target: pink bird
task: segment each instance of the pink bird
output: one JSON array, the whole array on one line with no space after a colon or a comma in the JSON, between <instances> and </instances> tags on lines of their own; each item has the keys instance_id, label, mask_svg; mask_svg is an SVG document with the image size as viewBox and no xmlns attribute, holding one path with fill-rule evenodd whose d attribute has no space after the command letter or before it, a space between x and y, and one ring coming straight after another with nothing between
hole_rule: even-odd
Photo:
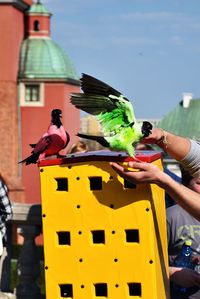
<instances>
[{"instance_id":1,"label":"pink bird","mask_svg":"<svg viewBox=\"0 0 200 299\"><path fill-rule=\"evenodd\" d=\"M65 130L60 119L62 116L62 111L59 109L54 109L51 113L51 122L46 133L44 134L36 144L30 144L30 145L33 149L30 156L19 162L20 163L25 163L25 165L28 165L33 163L35 164L46 157L53 155L58 155L61 150L65 148L68 144L70 140L70 136L69 135Z\"/></svg>"}]
</instances>

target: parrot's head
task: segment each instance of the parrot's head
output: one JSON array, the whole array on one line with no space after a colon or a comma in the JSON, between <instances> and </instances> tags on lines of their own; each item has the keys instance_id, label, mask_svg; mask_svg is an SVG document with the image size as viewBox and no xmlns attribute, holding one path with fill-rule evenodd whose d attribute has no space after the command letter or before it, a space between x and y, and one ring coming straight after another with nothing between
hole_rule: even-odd
<instances>
[{"instance_id":1,"label":"parrot's head","mask_svg":"<svg viewBox=\"0 0 200 299\"><path fill-rule=\"evenodd\" d=\"M53 109L51 113L52 121L52 123L58 127L59 128L62 124L60 119L62 116L62 111L59 109Z\"/></svg>"},{"instance_id":2,"label":"parrot's head","mask_svg":"<svg viewBox=\"0 0 200 299\"><path fill-rule=\"evenodd\" d=\"M143 137L148 137L151 133L151 131L153 127L151 123L147 121L143 121L141 130L142 130Z\"/></svg>"}]
</instances>

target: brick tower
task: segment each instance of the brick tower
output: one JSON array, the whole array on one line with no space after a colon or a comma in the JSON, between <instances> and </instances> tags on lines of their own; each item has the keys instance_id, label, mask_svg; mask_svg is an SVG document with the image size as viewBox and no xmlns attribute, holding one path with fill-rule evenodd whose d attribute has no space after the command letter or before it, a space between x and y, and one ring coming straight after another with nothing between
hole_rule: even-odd
<instances>
[{"instance_id":1,"label":"brick tower","mask_svg":"<svg viewBox=\"0 0 200 299\"><path fill-rule=\"evenodd\" d=\"M35 2L18 0L14 1L4 1L0 0L0 33L3 47L0 50L0 99L1 103L0 120L0 130L3 141L0 146L1 161L0 162L1 167L0 170L8 182L11 192L11 198L15 201L34 203L40 203L40 192L38 170L36 165L23 166L17 162L31 153L30 143L36 143L44 132L45 133L50 121L50 114L52 109L57 108L63 110L63 124L71 137L71 142L75 141L75 134L79 129L80 114L69 102L70 92L79 92L80 89L78 77L69 58L63 50L50 38L50 22L51 14L45 6L39 1Z\"/></svg>"},{"instance_id":2,"label":"brick tower","mask_svg":"<svg viewBox=\"0 0 200 299\"><path fill-rule=\"evenodd\" d=\"M18 118L18 107L17 84L19 57L21 43L24 37L24 12L32 2L31 0L21 1L6 1L0 0L0 34L1 38L0 57L0 101L1 105L0 114L0 135L2 141L0 145L0 173L6 181L10 190L10 196L15 201L23 201L24 199L21 179L18 168L18 149L19 145L18 132L19 127L18 126L19 119ZM13 26L13 24L17 24L17 26Z\"/></svg>"}]
</instances>

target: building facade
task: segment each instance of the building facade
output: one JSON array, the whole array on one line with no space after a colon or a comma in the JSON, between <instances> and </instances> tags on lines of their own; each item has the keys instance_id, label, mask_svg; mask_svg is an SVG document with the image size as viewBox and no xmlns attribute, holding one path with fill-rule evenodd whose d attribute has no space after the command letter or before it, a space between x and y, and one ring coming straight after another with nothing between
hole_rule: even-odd
<instances>
[{"instance_id":1,"label":"building facade","mask_svg":"<svg viewBox=\"0 0 200 299\"><path fill-rule=\"evenodd\" d=\"M63 111L63 125L70 134L72 144L76 139L75 134L79 129L80 116L79 111L70 104L69 100L71 92L80 92L79 79L69 58L63 50L50 38L51 20L51 14L45 6L40 1L34 2L30 0L18 0L6 1L0 0L0 34L1 38L0 57L0 101L1 105L0 114L0 132L2 140L0 147L0 156L1 174L6 180L10 190L11 200L18 202L24 202L35 203L40 202L40 185L37 165L24 166L17 162L31 154L31 149L28 144L37 142L41 136L45 133L50 122L51 109L58 108Z\"/></svg>"}]
</instances>

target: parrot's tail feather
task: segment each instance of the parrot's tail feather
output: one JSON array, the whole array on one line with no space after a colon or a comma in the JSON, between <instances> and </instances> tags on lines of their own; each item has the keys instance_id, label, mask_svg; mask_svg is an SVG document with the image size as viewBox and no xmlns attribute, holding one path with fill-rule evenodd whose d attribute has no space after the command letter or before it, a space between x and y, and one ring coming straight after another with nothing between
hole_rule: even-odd
<instances>
[{"instance_id":1,"label":"parrot's tail feather","mask_svg":"<svg viewBox=\"0 0 200 299\"><path fill-rule=\"evenodd\" d=\"M77 135L78 137L87 139L96 141L100 144L105 147L109 147L110 145L106 140L104 137L100 136L89 135L78 133Z\"/></svg>"},{"instance_id":2,"label":"parrot's tail feather","mask_svg":"<svg viewBox=\"0 0 200 299\"><path fill-rule=\"evenodd\" d=\"M38 160L39 156L39 154L33 154L31 155L25 159L21 161L18 162L18 164L23 163L25 163L25 165L34 164L36 164Z\"/></svg>"}]
</instances>

